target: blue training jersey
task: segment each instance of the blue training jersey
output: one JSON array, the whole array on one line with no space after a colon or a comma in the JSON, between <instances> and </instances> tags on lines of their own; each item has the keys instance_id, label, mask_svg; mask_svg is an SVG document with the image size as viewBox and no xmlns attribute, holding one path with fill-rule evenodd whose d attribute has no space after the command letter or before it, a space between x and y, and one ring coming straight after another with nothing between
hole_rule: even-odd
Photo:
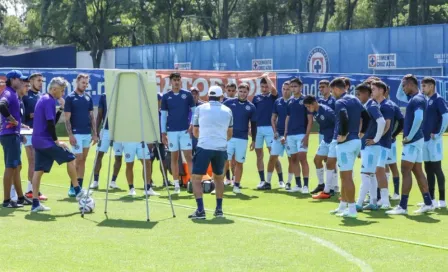
<instances>
[{"instance_id":1,"label":"blue training jersey","mask_svg":"<svg viewBox=\"0 0 448 272\"><path fill-rule=\"evenodd\" d=\"M296 135L305 134L307 129L308 121L308 116L313 114L309 113L303 103L304 99L303 95L298 98L293 97L288 100L287 115L289 118L287 135Z\"/></svg>"},{"instance_id":2,"label":"blue training jersey","mask_svg":"<svg viewBox=\"0 0 448 272\"><path fill-rule=\"evenodd\" d=\"M411 130L414 120L415 113L418 109L423 111L423 116L425 116L427 106L427 102L425 97L422 93L418 93L413 96L408 96L408 104L406 108L405 118L404 123L403 136L406 137L408 136ZM413 138L414 139L407 139L410 141L406 144L412 143L419 140L423 138L423 121Z\"/></svg>"},{"instance_id":3,"label":"blue training jersey","mask_svg":"<svg viewBox=\"0 0 448 272\"><path fill-rule=\"evenodd\" d=\"M244 139L247 140L249 131L249 123L255 121L256 121L256 109L253 103L247 101L241 101L235 97L234 99L227 99L223 104L231 109L233 117L233 134L232 138Z\"/></svg>"},{"instance_id":4,"label":"blue training jersey","mask_svg":"<svg viewBox=\"0 0 448 272\"><path fill-rule=\"evenodd\" d=\"M391 123L391 124L392 134L395 128L396 123L401 120L405 118L404 117L399 106L393 101L392 100L388 100L391 105L393 106L394 112L394 117L392 122ZM392 140L392 143L395 143L396 139L394 137Z\"/></svg>"},{"instance_id":5,"label":"blue training jersey","mask_svg":"<svg viewBox=\"0 0 448 272\"><path fill-rule=\"evenodd\" d=\"M431 138L431 134L435 134L439 133L441 128L442 122L442 115L448 112L447 105L444 99L437 93L436 93L430 97L427 102L427 108L425 116L423 125L424 141L429 141Z\"/></svg>"},{"instance_id":6,"label":"blue training jersey","mask_svg":"<svg viewBox=\"0 0 448 272\"><path fill-rule=\"evenodd\" d=\"M70 112L71 114L70 122L72 127L72 134L91 134L91 125L90 112L93 111L93 102L90 96L86 93L80 95L74 91L65 98L64 112Z\"/></svg>"},{"instance_id":7,"label":"blue training jersey","mask_svg":"<svg viewBox=\"0 0 448 272\"><path fill-rule=\"evenodd\" d=\"M177 93L172 92L174 91L170 91L163 95L162 99L161 110L168 112L167 121L167 131L183 131L189 129L189 117L191 112L191 108L195 107L194 100L192 94L188 91L182 89Z\"/></svg>"},{"instance_id":8,"label":"blue training jersey","mask_svg":"<svg viewBox=\"0 0 448 272\"><path fill-rule=\"evenodd\" d=\"M285 131L285 124L287 113L288 101L283 98L278 98L275 102L273 108L272 113L277 115L277 124L276 128L279 135L283 136Z\"/></svg>"},{"instance_id":9,"label":"blue training jersey","mask_svg":"<svg viewBox=\"0 0 448 272\"><path fill-rule=\"evenodd\" d=\"M31 128L33 128L33 118L31 118L31 114L33 114L38 100L39 100L40 96L39 92L35 92L31 90L28 91L28 92L22 99L25 108L24 123L24 124L30 127Z\"/></svg>"},{"instance_id":10,"label":"blue training jersey","mask_svg":"<svg viewBox=\"0 0 448 272\"><path fill-rule=\"evenodd\" d=\"M337 144L341 144L350 140L359 139L359 133L361 117L361 114L365 109L359 100L359 99L354 96L347 93L345 93L336 101L335 110L336 119L335 134L336 138L337 136L340 124L339 115L341 111L347 112L348 120L348 134L345 141Z\"/></svg>"},{"instance_id":11,"label":"blue training jersey","mask_svg":"<svg viewBox=\"0 0 448 272\"><path fill-rule=\"evenodd\" d=\"M336 100L331 94L328 99L323 98L323 97L318 99L318 103L321 104L325 105L329 107L334 111L335 108L335 104Z\"/></svg>"},{"instance_id":12,"label":"blue training jersey","mask_svg":"<svg viewBox=\"0 0 448 272\"><path fill-rule=\"evenodd\" d=\"M319 125L319 134L323 135L325 137L323 138L326 143L330 143L332 141L335 125L335 114L333 110L333 109L326 105L320 103L319 107L318 111L317 111L313 113L314 119Z\"/></svg>"},{"instance_id":13,"label":"blue training jersey","mask_svg":"<svg viewBox=\"0 0 448 272\"><path fill-rule=\"evenodd\" d=\"M271 126L272 109L273 109L274 104L278 97L278 95L273 96L275 95L270 94L266 95L258 94L253 98L252 102L256 108L256 116L257 127L264 126Z\"/></svg>"},{"instance_id":14,"label":"blue training jersey","mask_svg":"<svg viewBox=\"0 0 448 272\"><path fill-rule=\"evenodd\" d=\"M390 103L390 100L384 99L380 104L380 110L382 115L385 120L385 121L390 120L390 126L388 130L381 138L379 142L380 145L385 148L390 149L392 144L392 137L391 137L393 130L395 112L394 107L392 103Z\"/></svg>"}]
</instances>

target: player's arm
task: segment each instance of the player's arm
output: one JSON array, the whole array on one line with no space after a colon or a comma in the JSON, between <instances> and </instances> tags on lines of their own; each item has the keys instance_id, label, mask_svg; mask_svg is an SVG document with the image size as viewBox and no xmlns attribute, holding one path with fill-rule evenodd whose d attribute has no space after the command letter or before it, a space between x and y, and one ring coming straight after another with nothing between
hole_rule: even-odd
<instances>
[{"instance_id":1,"label":"player's arm","mask_svg":"<svg viewBox=\"0 0 448 272\"><path fill-rule=\"evenodd\" d=\"M269 77L269 75L270 74L266 73L262 76L266 79L266 81L268 84L271 91L271 95L276 96L278 96L278 92L276 87L275 85Z\"/></svg>"},{"instance_id":2,"label":"player's arm","mask_svg":"<svg viewBox=\"0 0 448 272\"><path fill-rule=\"evenodd\" d=\"M439 115L440 113L442 117L442 121L440 131L436 134L431 137L433 138L437 138L441 137L446 130L448 126L448 110L447 105L443 99L437 99L437 104Z\"/></svg>"},{"instance_id":3,"label":"player's arm","mask_svg":"<svg viewBox=\"0 0 448 272\"><path fill-rule=\"evenodd\" d=\"M367 132L368 125L370 121L370 116L367 111L368 110L363 109L363 111L361 113L361 130L361 134L365 134L366 130Z\"/></svg>"},{"instance_id":4,"label":"player's arm","mask_svg":"<svg viewBox=\"0 0 448 272\"><path fill-rule=\"evenodd\" d=\"M386 122L383 116L380 116L375 120L377 124L377 129L376 134L373 140L371 139L367 139L366 141L366 145L372 145L378 143L383 135L385 129L386 123Z\"/></svg>"},{"instance_id":5,"label":"player's arm","mask_svg":"<svg viewBox=\"0 0 448 272\"><path fill-rule=\"evenodd\" d=\"M65 125L67 132L70 137L74 135L73 134L71 123L71 109L72 101L68 96L65 102L64 110L65 124Z\"/></svg>"},{"instance_id":6,"label":"player's arm","mask_svg":"<svg viewBox=\"0 0 448 272\"><path fill-rule=\"evenodd\" d=\"M401 133L404 127L404 118L400 118L402 119L397 120L397 124L394 131L392 133L392 138L394 139L399 135L397 134Z\"/></svg>"},{"instance_id":7,"label":"player's arm","mask_svg":"<svg viewBox=\"0 0 448 272\"><path fill-rule=\"evenodd\" d=\"M383 133L382 137L383 136L389 131L391 122L391 119L385 119L385 125Z\"/></svg>"},{"instance_id":8,"label":"player's arm","mask_svg":"<svg viewBox=\"0 0 448 272\"><path fill-rule=\"evenodd\" d=\"M278 138L279 134L278 136L277 129L277 122L278 116L275 112L273 113L272 114L271 121L271 125L275 136L274 137L274 138Z\"/></svg>"},{"instance_id":9,"label":"player's arm","mask_svg":"<svg viewBox=\"0 0 448 272\"><path fill-rule=\"evenodd\" d=\"M406 104L409 100L408 96L405 93L402 85L402 81L399 86L397 91L397 95L396 96L399 101L406 102Z\"/></svg>"},{"instance_id":10,"label":"player's arm","mask_svg":"<svg viewBox=\"0 0 448 272\"><path fill-rule=\"evenodd\" d=\"M22 101L25 109L29 108L28 107L28 97L25 95L26 96L22 97ZM32 119L32 113L28 112L30 111L25 110L25 120L29 120Z\"/></svg>"},{"instance_id":11,"label":"player's arm","mask_svg":"<svg viewBox=\"0 0 448 272\"><path fill-rule=\"evenodd\" d=\"M200 112L199 108L196 108L192 118L193 130L193 135L195 138L199 138L199 116Z\"/></svg>"},{"instance_id":12,"label":"player's arm","mask_svg":"<svg viewBox=\"0 0 448 272\"><path fill-rule=\"evenodd\" d=\"M98 136L96 123L93 110L89 112L89 117L91 124L92 136L92 140L95 144L98 140Z\"/></svg>"},{"instance_id":13,"label":"player's arm","mask_svg":"<svg viewBox=\"0 0 448 272\"><path fill-rule=\"evenodd\" d=\"M308 147L309 136L311 132L313 121L313 115L311 114L307 114L307 118L308 120L306 132L305 136L302 140L302 145L306 147Z\"/></svg>"},{"instance_id":14,"label":"player's arm","mask_svg":"<svg viewBox=\"0 0 448 272\"><path fill-rule=\"evenodd\" d=\"M419 108L415 110L414 114L414 118L411 129L409 133L403 141L403 143L405 143L413 139L415 135L421 126L421 125L423 121L423 110Z\"/></svg>"},{"instance_id":15,"label":"player's arm","mask_svg":"<svg viewBox=\"0 0 448 272\"><path fill-rule=\"evenodd\" d=\"M338 142L344 142L348 134L349 130L349 119L348 114L345 108L342 108L339 112L338 116L339 118L338 136L337 138Z\"/></svg>"},{"instance_id":16,"label":"player's arm","mask_svg":"<svg viewBox=\"0 0 448 272\"><path fill-rule=\"evenodd\" d=\"M283 136L286 140L287 136L288 126L290 116L288 115L290 114L288 114L285 119L285 131Z\"/></svg>"},{"instance_id":17,"label":"player's arm","mask_svg":"<svg viewBox=\"0 0 448 272\"><path fill-rule=\"evenodd\" d=\"M234 114L230 113L230 118L229 125L227 131L227 141L228 141L232 138L233 134L233 115Z\"/></svg>"},{"instance_id":18,"label":"player's arm","mask_svg":"<svg viewBox=\"0 0 448 272\"><path fill-rule=\"evenodd\" d=\"M96 124L97 132L101 131L100 130L103 119L103 108L98 107L97 118L96 117L97 122ZM98 133L97 135L99 135Z\"/></svg>"}]
</instances>

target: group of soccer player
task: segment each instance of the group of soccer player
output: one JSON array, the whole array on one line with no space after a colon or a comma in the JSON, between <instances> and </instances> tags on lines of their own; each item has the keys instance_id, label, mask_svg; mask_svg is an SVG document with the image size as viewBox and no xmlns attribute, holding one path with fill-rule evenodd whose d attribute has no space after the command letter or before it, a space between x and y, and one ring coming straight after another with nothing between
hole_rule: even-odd
<instances>
[{"instance_id":1,"label":"group of soccer player","mask_svg":"<svg viewBox=\"0 0 448 272\"><path fill-rule=\"evenodd\" d=\"M332 213L345 217L356 217L359 211L384 209L389 214L406 214L413 172L424 199L417 213L432 211L435 207L446 207L443 170L441 163L443 156L443 135L448 125L448 110L446 102L436 91L435 79L427 77L421 81L422 92L415 76L405 75L397 92L397 98L407 104L404 118L400 109L389 97L389 87L377 77L371 77L354 88L356 96L350 94L351 84L348 78L336 78L331 81L323 80L319 82L320 97L302 94L303 83L298 77L283 83L281 97L267 73L260 78L261 93L256 95L249 101L250 86L246 83L236 84L230 83L225 86L226 96L220 101L231 110L233 117L233 134L227 145L227 162L224 167L225 185L232 185L234 194L240 194L247 149L255 150L260 181L257 190L271 190L272 173L276 170L280 187L292 193L312 194L313 199L321 200L333 197L340 191L340 205ZM37 73L27 77L15 70L7 74L6 89L1 95L0 106L2 126L0 138L5 154L4 195L3 207L14 208L29 204L34 212L50 210L40 202L48 198L38 191L42 175L49 172L54 161L66 164L70 180L69 197L81 198L87 193L82 188L90 146L99 143L93 182L90 189L98 189L103 156L113 146L115 160L112 178L109 184L111 189L119 189L116 182L125 153L126 175L130 196L136 195L133 169L135 157L146 164L146 182L144 193L151 196L160 195L153 190L152 164L156 157L162 164L165 160L165 147L171 153L170 169L173 177L174 193L181 193L179 159L183 157L191 174L197 142L193 134L193 114L197 106L206 103L199 99L199 89L182 90L181 73L172 73L170 77L171 91L158 95L161 138L161 145L111 142L108 131L106 94L101 95L96 119L93 110L93 99L86 91L89 84L89 75L78 74L75 90L62 99L67 83L63 78L52 78L48 93L41 94L43 76ZM318 185L313 191L309 190L309 166L307 158L308 147L313 121L319 124L319 147L314 158ZM21 155L21 141L25 146L28 162L28 188L24 194L20 184ZM57 139L55 126L63 112L71 148ZM400 198L396 148L396 137L403 131L403 152L401 162L402 185ZM361 186L356 200L353 167L358 156L361 161ZM394 187L393 200L400 200L400 204L391 210L388 182L392 173ZM285 183L279 156L288 155L288 177ZM21 137L21 129L33 128L32 136ZM264 145L270 154L265 175ZM439 203L434 198L436 178L439 186ZM17 201L10 199L12 185L19 196ZM165 187L172 184L165 179ZM341 186L337 183L339 171ZM425 160L425 173L421 166Z\"/></svg>"}]
</instances>

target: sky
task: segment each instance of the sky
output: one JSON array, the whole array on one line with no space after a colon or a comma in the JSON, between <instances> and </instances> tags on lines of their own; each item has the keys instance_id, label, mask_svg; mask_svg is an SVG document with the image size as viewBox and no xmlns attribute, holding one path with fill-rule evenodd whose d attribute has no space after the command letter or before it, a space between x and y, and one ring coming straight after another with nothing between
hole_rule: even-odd
<instances>
[{"instance_id":1,"label":"sky","mask_svg":"<svg viewBox=\"0 0 448 272\"><path fill-rule=\"evenodd\" d=\"M7 11L7 15L13 15L18 16L22 15L25 11L25 5L21 4L15 5L11 5L11 4L7 2L6 5Z\"/></svg>"}]
</instances>

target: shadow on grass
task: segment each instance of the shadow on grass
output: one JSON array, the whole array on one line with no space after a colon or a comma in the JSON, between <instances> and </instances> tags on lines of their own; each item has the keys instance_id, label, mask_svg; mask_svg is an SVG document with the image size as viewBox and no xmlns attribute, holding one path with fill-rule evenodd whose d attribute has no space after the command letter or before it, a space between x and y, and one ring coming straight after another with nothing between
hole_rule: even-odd
<instances>
[{"instance_id":1,"label":"shadow on grass","mask_svg":"<svg viewBox=\"0 0 448 272\"><path fill-rule=\"evenodd\" d=\"M386 214L386 210L378 210L376 211L363 211L363 213L369 216L367 218L388 219L392 219L393 217L389 216L391 215Z\"/></svg>"},{"instance_id":2,"label":"shadow on grass","mask_svg":"<svg viewBox=\"0 0 448 272\"><path fill-rule=\"evenodd\" d=\"M342 218L342 224L339 225L343 226L350 227L367 226L373 224L378 223L378 221L370 221L362 220L355 218Z\"/></svg>"},{"instance_id":3,"label":"shadow on grass","mask_svg":"<svg viewBox=\"0 0 448 272\"><path fill-rule=\"evenodd\" d=\"M446 208L442 208L444 209L435 209L435 210L434 212L439 215L448 215L448 209Z\"/></svg>"},{"instance_id":4,"label":"shadow on grass","mask_svg":"<svg viewBox=\"0 0 448 272\"><path fill-rule=\"evenodd\" d=\"M233 194L224 194L224 199L236 199L248 201L248 200L257 199L260 197L256 196L251 196L241 193L239 194L235 194L231 193Z\"/></svg>"},{"instance_id":5,"label":"shadow on grass","mask_svg":"<svg viewBox=\"0 0 448 272\"><path fill-rule=\"evenodd\" d=\"M80 216L80 212L73 212L73 213L62 215L57 215L46 213L31 213L26 215L25 218L25 219L33 221L44 222L49 222L56 221L57 218L63 218L70 217L76 215Z\"/></svg>"},{"instance_id":6,"label":"shadow on grass","mask_svg":"<svg viewBox=\"0 0 448 272\"><path fill-rule=\"evenodd\" d=\"M120 193L127 192L127 190L123 189L119 188L121 189L110 189L109 188L108 193ZM105 189L97 189L93 190L90 190L94 192L99 192L106 193L107 190Z\"/></svg>"},{"instance_id":7,"label":"shadow on grass","mask_svg":"<svg viewBox=\"0 0 448 272\"><path fill-rule=\"evenodd\" d=\"M332 197L328 199L312 199L312 197L309 201L309 203L313 204L320 203L335 203L339 204L340 201L339 201L338 197Z\"/></svg>"},{"instance_id":8,"label":"shadow on grass","mask_svg":"<svg viewBox=\"0 0 448 272\"><path fill-rule=\"evenodd\" d=\"M439 219L435 219L431 217L430 218L430 214L418 214L416 215L405 215L407 219L408 219L421 223L428 223L432 224L435 223L439 223L440 221Z\"/></svg>"},{"instance_id":9,"label":"shadow on grass","mask_svg":"<svg viewBox=\"0 0 448 272\"><path fill-rule=\"evenodd\" d=\"M190 199L194 199L194 195L187 192L183 192L180 194L171 194L171 199L173 200ZM159 198L164 199L168 199L168 196L159 196Z\"/></svg>"},{"instance_id":10,"label":"shadow on grass","mask_svg":"<svg viewBox=\"0 0 448 272\"><path fill-rule=\"evenodd\" d=\"M16 212L29 212L30 206L25 206L25 208L0 208L0 217L3 217L14 216L13 213Z\"/></svg>"},{"instance_id":11,"label":"shadow on grass","mask_svg":"<svg viewBox=\"0 0 448 272\"><path fill-rule=\"evenodd\" d=\"M236 221L229 219L228 219L224 217L219 218L215 217L213 219L207 220L192 220L193 223L200 224L217 225L221 225L232 224Z\"/></svg>"},{"instance_id":12,"label":"shadow on grass","mask_svg":"<svg viewBox=\"0 0 448 272\"><path fill-rule=\"evenodd\" d=\"M56 200L59 202L67 202L74 203L78 202L75 197L67 197L65 198Z\"/></svg>"},{"instance_id":13,"label":"shadow on grass","mask_svg":"<svg viewBox=\"0 0 448 272\"><path fill-rule=\"evenodd\" d=\"M117 228L121 228L146 229L152 229L159 222L145 221L130 220L116 219L105 219L96 226L103 227Z\"/></svg>"}]
</instances>

